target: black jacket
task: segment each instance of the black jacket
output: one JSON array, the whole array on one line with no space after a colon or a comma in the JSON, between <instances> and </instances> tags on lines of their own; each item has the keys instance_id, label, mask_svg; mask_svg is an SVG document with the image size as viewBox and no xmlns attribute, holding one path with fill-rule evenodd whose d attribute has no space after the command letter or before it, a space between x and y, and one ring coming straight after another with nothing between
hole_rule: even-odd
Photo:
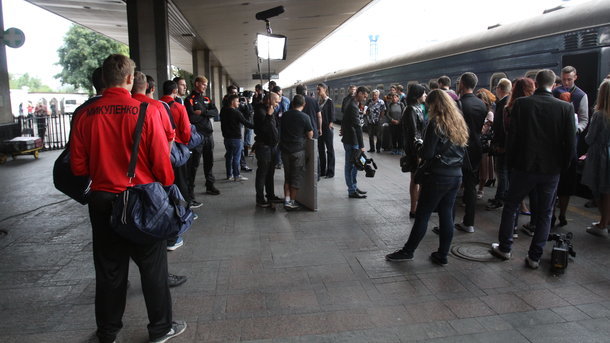
<instances>
[{"instance_id":1,"label":"black jacket","mask_svg":"<svg viewBox=\"0 0 610 343\"><path fill-rule=\"evenodd\" d=\"M569 167L575 153L576 142L575 137L576 129L574 111L572 104L560 100L553 97L551 92L544 89L537 89L532 96L519 98L515 102L511 111L511 119L507 141L507 161L509 169L513 168L525 172L548 174L559 174L561 170Z\"/></svg>"},{"instance_id":2,"label":"black jacket","mask_svg":"<svg viewBox=\"0 0 610 343\"><path fill-rule=\"evenodd\" d=\"M452 176L462 176L462 167L465 154L466 148L452 144L445 135L438 135L435 121L431 120L425 128L423 144L419 152L419 157L423 160L430 160L434 159L431 168L432 173L437 175Z\"/></svg>"},{"instance_id":3,"label":"black jacket","mask_svg":"<svg viewBox=\"0 0 610 343\"><path fill-rule=\"evenodd\" d=\"M493 137L491 142L493 151L497 155L504 154L505 147L506 141L506 136L504 124L504 109L510 96L507 96L496 102L496 108L494 114L494 119L492 127L493 133Z\"/></svg>"},{"instance_id":4,"label":"black jacket","mask_svg":"<svg viewBox=\"0 0 610 343\"><path fill-rule=\"evenodd\" d=\"M223 107L220 114L221 124L221 129L224 139L242 139L242 125L249 128L254 128L254 125L246 120L243 115L240 111L234 108L228 107Z\"/></svg>"},{"instance_id":5,"label":"black jacket","mask_svg":"<svg viewBox=\"0 0 610 343\"><path fill-rule=\"evenodd\" d=\"M473 94L469 93L461 96L460 99L461 109L465 120L469 130L468 152L471 165L475 170L479 166L482 156L482 148L480 138L482 129L487 113L488 113L487 108L483 102Z\"/></svg>"},{"instance_id":6,"label":"black jacket","mask_svg":"<svg viewBox=\"0 0 610 343\"><path fill-rule=\"evenodd\" d=\"M346 110L342 121L341 128L343 134L342 143L352 145L357 145L361 148L364 147L363 141L363 137L362 128L360 125L359 109L357 105L355 100L352 99L346 106Z\"/></svg>"},{"instance_id":7,"label":"black jacket","mask_svg":"<svg viewBox=\"0 0 610 343\"><path fill-rule=\"evenodd\" d=\"M212 135L213 131L212 119L219 113L216 107L209 98L200 93L194 91L185 98L185 105L191 124L195 125L198 132L207 136ZM199 116L193 112L199 110L203 111Z\"/></svg>"},{"instance_id":8,"label":"black jacket","mask_svg":"<svg viewBox=\"0 0 610 343\"><path fill-rule=\"evenodd\" d=\"M279 140L278 124L277 126L275 115L267 115L265 105L261 103L255 106L254 115L254 127L255 139L256 143L258 143L274 147L278 144Z\"/></svg>"}]
</instances>

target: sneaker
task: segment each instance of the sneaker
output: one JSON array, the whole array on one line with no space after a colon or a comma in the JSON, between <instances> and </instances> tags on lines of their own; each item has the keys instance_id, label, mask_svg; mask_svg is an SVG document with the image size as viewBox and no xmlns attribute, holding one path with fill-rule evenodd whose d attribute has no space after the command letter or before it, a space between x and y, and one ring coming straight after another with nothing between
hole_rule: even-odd
<instances>
[{"instance_id":1,"label":"sneaker","mask_svg":"<svg viewBox=\"0 0 610 343\"><path fill-rule=\"evenodd\" d=\"M282 169L282 164L278 164L274 167L279 170L280 169Z\"/></svg>"},{"instance_id":2,"label":"sneaker","mask_svg":"<svg viewBox=\"0 0 610 343\"><path fill-rule=\"evenodd\" d=\"M503 207L503 203L502 202L497 200L493 200L493 201L489 203L486 207L486 210L494 210Z\"/></svg>"},{"instance_id":3,"label":"sneaker","mask_svg":"<svg viewBox=\"0 0 610 343\"><path fill-rule=\"evenodd\" d=\"M367 198L367 196L363 194L357 193L359 192L353 192L355 193L351 193L347 196L350 198L362 199Z\"/></svg>"},{"instance_id":4,"label":"sneaker","mask_svg":"<svg viewBox=\"0 0 610 343\"><path fill-rule=\"evenodd\" d=\"M193 213L193 220L197 220L199 217L196 213Z\"/></svg>"},{"instance_id":5,"label":"sneaker","mask_svg":"<svg viewBox=\"0 0 610 343\"><path fill-rule=\"evenodd\" d=\"M265 202L257 202L256 205L257 207L264 208L268 208L272 205L267 201L263 201Z\"/></svg>"},{"instance_id":6,"label":"sneaker","mask_svg":"<svg viewBox=\"0 0 610 343\"><path fill-rule=\"evenodd\" d=\"M173 251L179 248L184 245L184 241L182 237L178 237L178 238L174 244L170 246L167 246L167 250L169 251Z\"/></svg>"},{"instance_id":7,"label":"sneaker","mask_svg":"<svg viewBox=\"0 0 610 343\"><path fill-rule=\"evenodd\" d=\"M478 199L482 199L484 195L484 192L480 190L478 192L477 190L476 198Z\"/></svg>"},{"instance_id":8,"label":"sneaker","mask_svg":"<svg viewBox=\"0 0 610 343\"><path fill-rule=\"evenodd\" d=\"M249 179L245 177L244 177L240 175L240 176L235 177L234 180L234 181L238 182L239 180L239 182L243 181L247 181Z\"/></svg>"},{"instance_id":9,"label":"sneaker","mask_svg":"<svg viewBox=\"0 0 610 343\"><path fill-rule=\"evenodd\" d=\"M523 232L527 235L531 237L533 237L535 232L535 225L528 223L523 225L522 224L521 231Z\"/></svg>"},{"instance_id":10,"label":"sneaker","mask_svg":"<svg viewBox=\"0 0 610 343\"><path fill-rule=\"evenodd\" d=\"M299 209L299 205L293 200L284 203L284 209L287 211L291 211Z\"/></svg>"},{"instance_id":11,"label":"sneaker","mask_svg":"<svg viewBox=\"0 0 610 343\"><path fill-rule=\"evenodd\" d=\"M504 260L509 260L511 257L511 253L509 252L504 252L500 250L499 245L498 243L492 243L490 252L491 254Z\"/></svg>"},{"instance_id":12,"label":"sneaker","mask_svg":"<svg viewBox=\"0 0 610 343\"><path fill-rule=\"evenodd\" d=\"M206 193L210 195L219 195L220 193L220 191L216 188L213 186L206 188Z\"/></svg>"},{"instance_id":13,"label":"sneaker","mask_svg":"<svg viewBox=\"0 0 610 343\"><path fill-rule=\"evenodd\" d=\"M595 224L586 229L586 232L594 235L602 237L606 237L608 236L608 232L607 228L601 228L599 225Z\"/></svg>"},{"instance_id":14,"label":"sneaker","mask_svg":"<svg viewBox=\"0 0 610 343\"><path fill-rule=\"evenodd\" d=\"M443 266L448 264L447 256L443 256L438 252L433 252L432 254L431 252L430 258L433 263Z\"/></svg>"},{"instance_id":15,"label":"sneaker","mask_svg":"<svg viewBox=\"0 0 610 343\"><path fill-rule=\"evenodd\" d=\"M185 276L181 276L172 274L168 274L168 284L170 288L176 287L181 285L187 281L187 277Z\"/></svg>"},{"instance_id":16,"label":"sneaker","mask_svg":"<svg viewBox=\"0 0 610 343\"><path fill-rule=\"evenodd\" d=\"M202 206L203 204L197 201L193 200L190 203L190 208L198 208Z\"/></svg>"},{"instance_id":17,"label":"sneaker","mask_svg":"<svg viewBox=\"0 0 610 343\"><path fill-rule=\"evenodd\" d=\"M458 223L454 225L457 230L463 231L469 233L474 233L475 231L474 226L467 226L462 223Z\"/></svg>"},{"instance_id":18,"label":"sneaker","mask_svg":"<svg viewBox=\"0 0 610 343\"><path fill-rule=\"evenodd\" d=\"M248 167L249 166L245 166L240 168L242 170L240 171L248 172L252 172L252 168Z\"/></svg>"},{"instance_id":19,"label":"sneaker","mask_svg":"<svg viewBox=\"0 0 610 343\"><path fill-rule=\"evenodd\" d=\"M385 256L386 261L399 262L408 261L413 260L413 253L408 253L401 249L399 249L392 253Z\"/></svg>"},{"instance_id":20,"label":"sneaker","mask_svg":"<svg viewBox=\"0 0 610 343\"><path fill-rule=\"evenodd\" d=\"M530 258L529 256L530 255L526 256L525 261L527 266L532 269L538 269L539 265L539 261L536 261Z\"/></svg>"},{"instance_id":21,"label":"sneaker","mask_svg":"<svg viewBox=\"0 0 610 343\"><path fill-rule=\"evenodd\" d=\"M174 321L172 324L172 328L163 336L156 339L151 340L150 343L163 343L181 334L185 331L187 326L186 322L182 321Z\"/></svg>"},{"instance_id":22,"label":"sneaker","mask_svg":"<svg viewBox=\"0 0 610 343\"><path fill-rule=\"evenodd\" d=\"M513 235L513 239L518 239L519 236L517 228L514 228Z\"/></svg>"}]
</instances>

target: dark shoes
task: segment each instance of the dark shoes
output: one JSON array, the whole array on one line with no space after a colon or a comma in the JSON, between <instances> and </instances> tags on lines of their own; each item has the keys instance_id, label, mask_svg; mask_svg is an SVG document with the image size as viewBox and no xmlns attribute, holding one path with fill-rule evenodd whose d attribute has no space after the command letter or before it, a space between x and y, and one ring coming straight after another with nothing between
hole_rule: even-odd
<instances>
[{"instance_id":1,"label":"dark shoes","mask_svg":"<svg viewBox=\"0 0 610 343\"><path fill-rule=\"evenodd\" d=\"M256 206L262 208L267 208L271 207L271 203L267 201L262 201L264 202L256 202Z\"/></svg>"},{"instance_id":2,"label":"dark shoes","mask_svg":"<svg viewBox=\"0 0 610 343\"><path fill-rule=\"evenodd\" d=\"M491 254L501 259L505 260L509 260L511 257L511 253L509 252L505 252L501 251L498 243L492 243L490 251Z\"/></svg>"},{"instance_id":3,"label":"dark shoes","mask_svg":"<svg viewBox=\"0 0 610 343\"><path fill-rule=\"evenodd\" d=\"M362 194L367 194L367 191L364 191L357 188L356 191L357 193Z\"/></svg>"},{"instance_id":4,"label":"dark shoes","mask_svg":"<svg viewBox=\"0 0 610 343\"><path fill-rule=\"evenodd\" d=\"M207 187L206 193L210 195L219 195L220 193L220 191L216 188L213 186L209 187Z\"/></svg>"},{"instance_id":5,"label":"dark shoes","mask_svg":"<svg viewBox=\"0 0 610 343\"><path fill-rule=\"evenodd\" d=\"M361 199L367 198L367 196L363 194L357 193L359 192L353 192L355 193L351 193L347 196L350 198Z\"/></svg>"},{"instance_id":6,"label":"dark shoes","mask_svg":"<svg viewBox=\"0 0 610 343\"><path fill-rule=\"evenodd\" d=\"M409 253L404 251L401 249L385 256L386 261L396 262L400 262L413 260L413 253Z\"/></svg>"},{"instance_id":7,"label":"dark shoes","mask_svg":"<svg viewBox=\"0 0 610 343\"><path fill-rule=\"evenodd\" d=\"M430 256L431 261L436 264L443 266L448 264L448 261L447 256L444 256L442 255L438 252L433 252Z\"/></svg>"},{"instance_id":8,"label":"dark shoes","mask_svg":"<svg viewBox=\"0 0 610 343\"><path fill-rule=\"evenodd\" d=\"M284 209L287 211L295 211L300 209L300 207L296 202L295 200L291 200L289 201L284 203Z\"/></svg>"},{"instance_id":9,"label":"dark shoes","mask_svg":"<svg viewBox=\"0 0 610 343\"><path fill-rule=\"evenodd\" d=\"M416 217L416 213L414 212L409 212L409 217L411 218L415 218Z\"/></svg>"},{"instance_id":10,"label":"dark shoes","mask_svg":"<svg viewBox=\"0 0 610 343\"><path fill-rule=\"evenodd\" d=\"M197 201L193 200L190 203L190 207L191 209L196 208L198 208L202 206L203 204Z\"/></svg>"},{"instance_id":11,"label":"dark shoes","mask_svg":"<svg viewBox=\"0 0 610 343\"><path fill-rule=\"evenodd\" d=\"M503 205L502 201L496 200L491 200L486 207L486 210L494 210L503 207Z\"/></svg>"},{"instance_id":12,"label":"dark shoes","mask_svg":"<svg viewBox=\"0 0 610 343\"><path fill-rule=\"evenodd\" d=\"M370 149L366 152L373 153L376 151L374 149Z\"/></svg>"},{"instance_id":13,"label":"dark shoes","mask_svg":"<svg viewBox=\"0 0 610 343\"><path fill-rule=\"evenodd\" d=\"M241 167L241 171L248 172L252 172L252 168L251 168L247 166L243 166L245 167Z\"/></svg>"},{"instance_id":14,"label":"dark shoes","mask_svg":"<svg viewBox=\"0 0 610 343\"><path fill-rule=\"evenodd\" d=\"M284 202L284 199L277 196L273 196L271 197L267 197L267 201L270 202L276 203L280 203Z\"/></svg>"},{"instance_id":15,"label":"dark shoes","mask_svg":"<svg viewBox=\"0 0 610 343\"><path fill-rule=\"evenodd\" d=\"M187 281L187 277L185 276L181 276L172 274L168 274L168 284L170 288L176 287L181 285Z\"/></svg>"},{"instance_id":16,"label":"dark shoes","mask_svg":"<svg viewBox=\"0 0 610 343\"><path fill-rule=\"evenodd\" d=\"M186 322L182 321L175 321L172 323L172 327L168 333L167 333L163 336L156 339L150 340L150 343L163 343L181 334L185 331L187 326Z\"/></svg>"}]
</instances>

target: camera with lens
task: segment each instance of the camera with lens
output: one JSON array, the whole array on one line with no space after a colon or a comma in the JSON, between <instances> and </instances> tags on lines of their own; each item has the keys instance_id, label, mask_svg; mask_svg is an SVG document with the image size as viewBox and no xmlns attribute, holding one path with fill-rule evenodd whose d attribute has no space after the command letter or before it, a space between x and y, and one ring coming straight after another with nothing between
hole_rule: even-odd
<instances>
[{"instance_id":1,"label":"camera with lens","mask_svg":"<svg viewBox=\"0 0 610 343\"><path fill-rule=\"evenodd\" d=\"M571 242L573 235L570 231L566 234L561 234L555 233L549 234L548 241L554 241L555 243L552 250L551 259L551 272L556 275L563 274L567 268L570 257L574 258L576 255Z\"/></svg>"},{"instance_id":2,"label":"camera with lens","mask_svg":"<svg viewBox=\"0 0 610 343\"><path fill-rule=\"evenodd\" d=\"M354 164L357 170L365 171L365 176L370 178L374 177L376 172L377 166L372 158L367 158L366 154L362 151L356 150L354 156Z\"/></svg>"}]
</instances>

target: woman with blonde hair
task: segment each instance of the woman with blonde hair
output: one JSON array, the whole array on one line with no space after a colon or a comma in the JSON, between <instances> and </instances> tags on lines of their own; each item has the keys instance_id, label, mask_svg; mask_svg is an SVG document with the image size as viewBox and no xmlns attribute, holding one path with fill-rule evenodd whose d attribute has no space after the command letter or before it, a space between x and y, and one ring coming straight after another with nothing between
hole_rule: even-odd
<instances>
[{"instance_id":1,"label":"woman with blonde hair","mask_svg":"<svg viewBox=\"0 0 610 343\"><path fill-rule=\"evenodd\" d=\"M581 182L591 189L597 201L601 217L599 222L587 228L586 232L600 236L607 236L610 223L610 111L610 78L602 82L599 88L595 113L593 114L585 140L589 146Z\"/></svg>"},{"instance_id":2,"label":"woman with blonde hair","mask_svg":"<svg viewBox=\"0 0 610 343\"><path fill-rule=\"evenodd\" d=\"M434 90L427 96L426 103L429 110L429 122L425 130L423 144L419 152L419 156L424 162L416 174L421 175L421 179L416 180L421 186L419 199L416 210L414 224L408 239L403 248L385 256L387 261L398 262L412 260L414 252L426 233L428 221L433 211L438 208L439 220L439 249L431 254L432 262L442 265L447 264L447 257L452 239L454 226L453 219L453 208L456 196L462 177L462 168L468 137L468 129L463 117L454 101L443 90Z\"/></svg>"}]
</instances>

